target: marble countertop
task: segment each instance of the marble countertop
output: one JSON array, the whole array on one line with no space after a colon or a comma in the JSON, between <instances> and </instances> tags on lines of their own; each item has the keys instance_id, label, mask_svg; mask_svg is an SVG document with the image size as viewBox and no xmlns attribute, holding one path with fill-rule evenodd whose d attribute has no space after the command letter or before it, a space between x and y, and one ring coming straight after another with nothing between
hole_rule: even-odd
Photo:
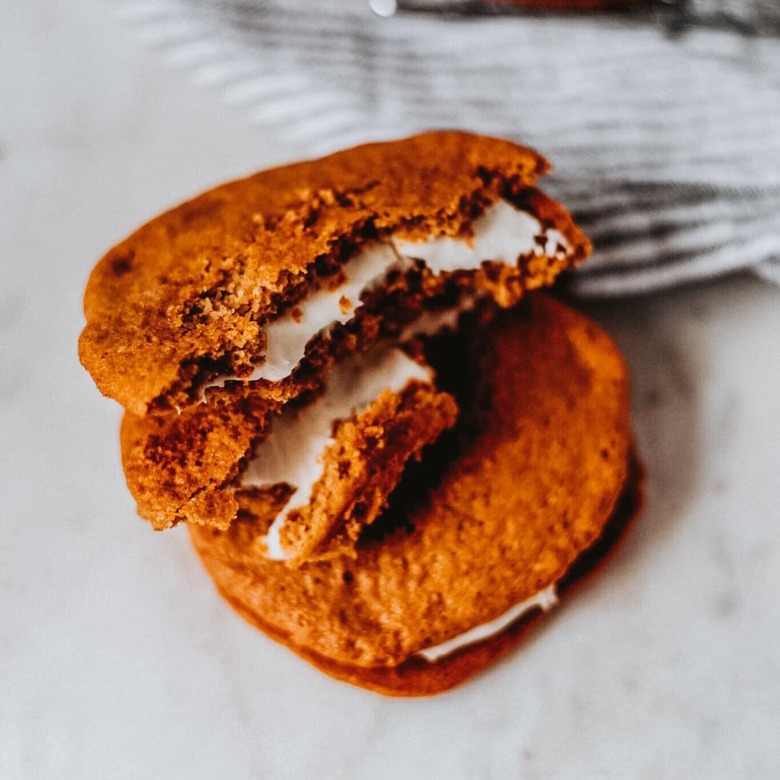
<instances>
[{"instance_id":1,"label":"marble countertop","mask_svg":"<svg viewBox=\"0 0 780 780\"><path fill-rule=\"evenodd\" d=\"M391 700L330 680L246 625L221 602L191 551L184 531L156 534L137 518L121 474L116 436L120 409L97 392L76 358L83 286L93 262L114 242L155 212L213 183L295 156L295 150L247 125L241 115L154 58L112 15L105 0L39 1L0 5L0 523L0 778L187 778L360 777L533 778L775 778L780 776L780 402L780 290L745 276L643 298L582 305L614 333L633 366L636 435L649 472L647 510L605 572L550 617L519 652L472 682L433 700Z\"/></svg>"}]
</instances>

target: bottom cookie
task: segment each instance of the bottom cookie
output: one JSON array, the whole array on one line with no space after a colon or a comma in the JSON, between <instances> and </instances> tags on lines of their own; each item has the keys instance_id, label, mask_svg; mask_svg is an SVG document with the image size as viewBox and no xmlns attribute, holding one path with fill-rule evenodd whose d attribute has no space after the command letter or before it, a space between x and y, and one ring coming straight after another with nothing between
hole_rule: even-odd
<instances>
[{"instance_id":1,"label":"bottom cookie","mask_svg":"<svg viewBox=\"0 0 780 780\"><path fill-rule=\"evenodd\" d=\"M246 619L330 675L388 695L429 695L451 688L505 655L521 641L547 604L572 587L601 562L641 503L641 473L631 449L627 366L612 340L593 322L544 295L534 294L515 310L462 321L459 332L431 339L425 354L437 371L437 385L458 400L459 422L423 453L421 462L410 465L382 518L358 540L354 554L292 567L267 558L265 539L275 510L261 494L237 491L240 514L227 531L198 526L189 527L197 551L224 598Z\"/></svg>"},{"instance_id":2,"label":"bottom cookie","mask_svg":"<svg viewBox=\"0 0 780 780\"><path fill-rule=\"evenodd\" d=\"M541 606L535 606L524 613L497 635L464 647L432 663L417 655L395 667L373 667L366 668L339 663L290 643L289 638L220 588L220 593L242 617L274 639L287 646L301 657L325 673L337 679L387 696L404 697L432 696L455 687L488 668L520 646L543 619L546 613ZM568 598L587 581L613 553L642 508L644 474L641 466L632 452L626 487L611 518L594 544L577 559L567 573L556 585L557 599ZM189 526L196 552L207 557L208 531L199 526Z\"/></svg>"}]
</instances>

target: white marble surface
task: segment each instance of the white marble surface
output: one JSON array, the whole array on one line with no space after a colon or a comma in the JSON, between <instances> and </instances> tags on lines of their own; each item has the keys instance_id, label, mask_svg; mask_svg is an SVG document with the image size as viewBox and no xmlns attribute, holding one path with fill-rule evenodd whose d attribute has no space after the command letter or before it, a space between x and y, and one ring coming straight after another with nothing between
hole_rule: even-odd
<instances>
[{"instance_id":1,"label":"white marble surface","mask_svg":"<svg viewBox=\"0 0 780 780\"><path fill-rule=\"evenodd\" d=\"M244 624L219 601L181 532L154 534L138 519L122 481L117 448L118 406L98 395L76 358L81 292L91 264L109 245L154 212L211 183L296 154L282 140L265 137L133 40L99 0L0 2L0 566L0 778L102 778L447 777L775 778L780 776L780 405L780 290L742 277L649 298L587 306L616 334L635 371L636 432L649 470L648 509L606 572L553 616L520 652L476 680L434 700L390 700L332 681Z\"/></svg>"}]
</instances>

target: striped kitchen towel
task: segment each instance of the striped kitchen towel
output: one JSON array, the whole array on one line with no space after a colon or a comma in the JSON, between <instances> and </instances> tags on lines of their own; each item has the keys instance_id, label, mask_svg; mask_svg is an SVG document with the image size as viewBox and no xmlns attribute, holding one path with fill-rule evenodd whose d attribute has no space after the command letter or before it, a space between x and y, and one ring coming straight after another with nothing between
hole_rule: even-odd
<instances>
[{"instance_id":1,"label":"striped kitchen towel","mask_svg":"<svg viewBox=\"0 0 780 780\"><path fill-rule=\"evenodd\" d=\"M243 104L250 118L296 141L303 156L362 141L394 137L431 127L456 127L514 138L539 148L557 167L546 189L569 205L595 243L594 257L572 281L581 294L612 295L635 293L747 268L780 285L780 0L641 0L624 13L502 14L510 0L466 2L369 0L110 0L140 32L173 60L190 68L201 83L217 86L228 100Z\"/></svg>"}]
</instances>

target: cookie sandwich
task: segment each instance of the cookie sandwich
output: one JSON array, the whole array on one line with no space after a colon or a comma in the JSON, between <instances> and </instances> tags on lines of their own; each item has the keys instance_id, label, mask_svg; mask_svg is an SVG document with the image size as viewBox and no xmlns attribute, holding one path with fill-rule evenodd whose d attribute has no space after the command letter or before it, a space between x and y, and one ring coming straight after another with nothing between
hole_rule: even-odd
<instances>
[{"instance_id":1,"label":"cookie sandwich","mask_svg":"<svg viewBox=\"0 0 780 780\"><path fill-rule=\"evenodd\" d=\"M223 596L248 620L331 675L389 694L426 695L454 686L509 650L532 621L601 556L637 507L640 481L630 446L627 369L614 343L595 324L539 291L589 254L589 244L566 210L535 186L549 166L538 153L511 142L456 132L431 132L399 141L357 147L325 158L266 171L210 191L150 221L108 253L93 270L85 295L86 326L79 341L80 358L102 391L126 407L120 440L126 477L141 514L158 530L185 523L199 555Z\"/></svg>"}]
</instances>

